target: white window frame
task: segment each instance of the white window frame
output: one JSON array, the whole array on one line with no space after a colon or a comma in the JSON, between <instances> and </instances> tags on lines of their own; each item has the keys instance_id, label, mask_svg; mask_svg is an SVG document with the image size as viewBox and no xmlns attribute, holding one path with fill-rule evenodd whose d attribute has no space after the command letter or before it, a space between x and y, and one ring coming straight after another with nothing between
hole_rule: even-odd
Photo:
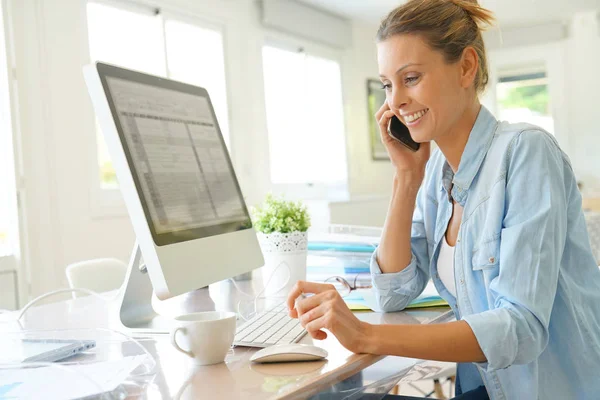
<instances>
[{"instance_id":1,"label":"white window frame","mask_svg":"<svg viewBox=\"0 0 600 400\"><path fill-rule=\"evenodd\" d=\"M350 154L349 149L346 106L347 102L344 87L344 79L345 63L344 51L325 46L314 42L271 30L266 30L264 34L263 46L270 46L294 52L301 49L308 54L338 62L340 66L342 107L343 111L343 132L346 161L346 182L338 184L317 183L299 184L276 184L271 182L271 168L267 134L265 154L269 155L266 168L267 180L270 184L271 191L276 194L281 194L291 199L339 201L349 199L350 178L349 159ZM260 61L262 66L262 46L261 48ZM266 106L265 102L265 127L266 125ZM261 88L264 90L264 83Z\"/></svg>"},{"instance_id":2,"label":"white window frame","mask_svg":"<svg viewBox=\"0 0 600 400\"><path fill-rule=\"evenodd\" d=\"M487 90L481 101L497 116L497 99L496 86L499 81L499 77L510 73L529 72L533 69L545 71L548 80L549 106L554 122L555 136L563 149L568 150L568 118L566 98L565 68L565 41L559 41L553 43L491 50L488 55L489 69L489 82Z\"/></svg>"},{"instance_id":3,"label":"white window frame","mask_svg":"<svg viewBox=\"0 0 600 400\"><path fill-rule=\"evenodd\" d=\"M230 91L230 75L227 60L227 31L223 20L202 18L196 15L190 15L187 10L160 6L160 13L162 23L165 71L169 74L168 62L166 51L165 24L168 19L190 24L197 27L218 31L223 39L223 48L225 71L226 97L228 112L227 118L230 129L230 151L233 160L234 150L234 141L231 136L232 116L232 107ZM91 214L92 218L98 219L126 217L128 214L119 188L101 188L100 173L98 158L98 146L95 140L90 157L93 163L90 168L91 172L89 180L92 184L90 190ZM156 6L143 0L139 2L112 0L82 0L87 21L87 3L97 3L129 11L154 15ZM86 29L85 52L89 58L89 35ZM95 128L95 113L94 118L89 124Z\"/></svg>"},{"instance_id":4,"label":"white window frame","mask_svg":"<svg viewBox=\"0 0 600 400\"><path fill-rule=\"evenodd\" d=\"M549 90L550 83L548 77L547 70L547 66L542 64L538 65L530 65L526 66L524 65L516 67L508 68L498 71L498 79L496 85L496 89L499 84L503 83L502 79L506 78L519 79L514 82L527 82L531 84L533 79L537 80L544 79L546 88L548 92L548 109L550 113L550 117L552 118L552 128L547 130L553 135L555 130L554 123L554 119L552 115L552 101ZM545 128L544 124L537 124L533 121L525 119L526 120L516 120L511 122L527 122ZM536 75L543 75L543 78L531 78ZM498 116L501 117L500 112L498 112Z\"/></svg>"}]
</instances>

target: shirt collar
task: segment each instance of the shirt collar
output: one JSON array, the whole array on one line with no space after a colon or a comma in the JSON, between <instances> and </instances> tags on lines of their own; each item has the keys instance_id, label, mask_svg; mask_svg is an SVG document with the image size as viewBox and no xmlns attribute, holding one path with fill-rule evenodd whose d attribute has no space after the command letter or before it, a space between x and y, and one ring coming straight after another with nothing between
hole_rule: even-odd
<instances>
[{"instance_id":1,"label":"shirt collar","mask_svg":"<svg viewBox=\"0 0 600 400\"><path fill-rule=\"evenodd\" d=\"M452 197L464 207L466 201L467 193L475 176L478 172L485 157L491 145L492 141L498 122L488 109L482 105L470 134L463 152L457 173L455 175L446 160L445 164L444 162L442 183L448 193L450 193L450 187L452 187L451 191Z\"/></svg>"}]
</instances>

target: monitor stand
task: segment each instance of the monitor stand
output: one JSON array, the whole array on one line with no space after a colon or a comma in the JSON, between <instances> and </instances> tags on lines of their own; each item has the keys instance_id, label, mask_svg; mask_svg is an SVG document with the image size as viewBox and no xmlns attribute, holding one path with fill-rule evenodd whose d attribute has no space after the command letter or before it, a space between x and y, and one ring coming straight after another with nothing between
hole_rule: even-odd
<instances>
[{"instance_id":1,"label":"monitor stand","mask_svg":"<svg viewBox=\"0 0 600 400\"><path fill-rule=\"evenodd\" d=\"M142 262L142 255L137 240L134 246L126 274L124 283L120 290L118 298L118 319L117 323L122 330L132 333L161 334L169 333L174 324L172 319L159 315L152 306L153 288L148 275L146 265Z\"/></svg>"}]
</instances>

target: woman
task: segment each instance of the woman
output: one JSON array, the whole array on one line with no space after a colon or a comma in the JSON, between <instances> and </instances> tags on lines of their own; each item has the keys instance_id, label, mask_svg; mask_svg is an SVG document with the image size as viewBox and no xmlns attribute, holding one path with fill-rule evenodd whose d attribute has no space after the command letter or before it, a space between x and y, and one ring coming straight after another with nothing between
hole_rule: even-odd
<instances>
[{"instance_id":1,"label":"woman","mask_svg":"<svg viewBox=\"0 0 600 400\"><path fill-rule=\"evenodd\" d=\"M380 77L387 94L385 103L376 114L383 140L395 169L391 200L381 242L371 264L372 282L382 311L400 311L421 293L430 278L456 315L456 322L436 325L371 325L357 320L331 285L299 282L287 298L291 316L298 318L314 339L324 339L328 328L349 351L404 356L424 359L459 362L457 391L479 393L492 399L588 399L600 397L600 272L592 255L581 206L581 199L569 160L552 136L534 125L499 123L478 99L488 80L485 51L480 26L491 23L493 15L472 0L412 0L391 12L382 22L376 37ZM388 120L395 115L409 128L412 138L422 146L414 153L387 135ZM299 293L316 293L310 297L293 304ZM440 147L430 157L431 140Z\"/></svg>"}]
</instances>

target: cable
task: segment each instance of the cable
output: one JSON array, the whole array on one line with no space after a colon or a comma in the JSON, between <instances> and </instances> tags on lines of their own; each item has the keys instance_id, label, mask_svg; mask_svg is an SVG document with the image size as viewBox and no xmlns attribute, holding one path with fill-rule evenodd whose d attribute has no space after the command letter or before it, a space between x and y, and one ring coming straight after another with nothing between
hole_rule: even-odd
<instances>
[{"instance_id":1,"label":"cable","mask_svg":"<svg viewBox=\"0 0 600 400\"><path fill-rule=\"evenodd\" d=\"M65 288L52 291L41 295L32 300L21 309L18 316L14 321L20 321L28 310L37 303L42 300L58 294L79 292L94 296L104 301L108 302L117 298L121 289L113 296L108 297L100 294L92 290L83 288ZM267 298L271 296L261 296L269 285L275 274L282 265L286 266L288 273L285 283L278 288L274 293L277 293L286 287L291 277L291 270L286 261L281 261L272 273L261 291L255 296L251 294L247 293L240 289L234 279L230 278L227 280L231 281L239 292L249 297L253 297L254 309L253 313L256 313L257 305L257 300L261 298ZM237 311L241 318L247 321L247 319L242 314L239 309L241 301L238 300ZM6 321L0 321L1 322L11 322L11 320Z\"/></svg>"},{"instance_id":2,"label":"cable","mask_svg":"<svg viewBox=\"0 0 600 400\"><path fill-rule=\"evenodd\" d=\"M157 371L157 362L148 349L137 339L129 335L114 329L97 327L98 328L68 328L41 330L24 330L7 333L15 335L21 340L32 339L38 337L46 340L67 339L74 341L80 341L84 336L87 340L91 336L98 345L90 349L80 352L78 357L50 362L32 362L28 361L14 362L0 362L0 375L7 370L19 370L28 368L49 367L75 374L93 386L93 390L99 393L100 398L120 399L125 398L132 384L142 389L153 381ZM129 359L128 364L131 368L126 377L117 388L110 393L100 385L101 381L96 380L87 366L100 365L106 362L116 361L115 355L119 356L122 360ZM39 385L38 381L25 379L25 385ZM131 351L130 343L134 344L139 351ZM120 375L119 370L114 370L115 377ZM105 332L109 335L104 335L99 332ZM78 379L74 375L73 379Z\"/></svg>"},{"instance_id":3,"label":"cable","mask_svg":"<svg viewBox=\"0 0 600 400\"><path fill-rule=\"evenodd\" d=\"M115 336L120 336L133 343L152 361L151 366L144 365L145 371L141 373L133 376L143 376L153 374L155 371L157 363L154 357L150 353L140 342L148 340L155 342L155 338L136 338L123 332L109 328L99 327L93 328L67 328L51 329L29 330L22 330L14 332L7 332L7 334L11 334L26 335L34 332L37 335L47 332L56 334L57 333L67 333L71 334L90 331L99 332L107 332ZM61 361L60 364L65 365L76 365L97 363L98 359L93 359L89 361L78 359L74 361ZM115 342L115 340L103 340L103 343ZM122 344L122 339L117 341ZM26 365L31 365L28 361Z\"/></svg>"},{"instance_id":4,"label":"cable","mask_svg":"<svg viewBox=\"0 0 600 400\"><path fill-rule=\"evenodd\" d=\"M147 370L143 373L134 376L142 376L154 374L157 364L155 359L149 352L140 342L145 340L144 339L136 338L123 332L116 330L108 328L96 327L98 328L92 328L91 330L99 331L103 331L122 336L128 340L134 342L146 355L152 362L152 366L150 367L145 366ZM62 331L66 332L83 331L90 330L90 329L55 329L51 331ZM74 363L77 364L82 364L81 360ZM63 364L69 364L69 362L63 362ZM92 363L96 362L95 359ZM153 341L156 339L150 339Z\"/></svg>"},{"instance_id":5,"label":"cable","mask_svg":"<svg viewBox=\"0 0 600 400\"><path fill-rule=\"evenodd\" d=\"M111 301L115 299L118 295L108 297L91 290L82 288L66 288L64 289L60 289L50 292L44 294L39 296L32 300L23 307L20 311L17 318L13 320L9 320L1 321L0 322L9 322L20 321L26 312L34 305L40 301L49 297L51 297L57 294L79 292L95 296L105 301Z\"/></svg>"},{"instance_id":6,"label":"cable","mask_svg":"<svg viewBox=\"0 0 600 400\"><path fill-rule=\"evenodd\" d=\"M283 289L287 286L290 280L291 276L291 269L286 261L281 261L275 269L274 269L266 283L260 292L255 296L252 295L241 290L233 278L228 278L234 285L237 290L241 293L249 297L253 297L254 311L249 315L256 314L257 306L257 300L261 298L277 297L275 296L261 296L266 289L269 285L275 274L281 266L285 265L287 269L288 275L285 283L278 288L272 293L277 293ZM244 321L248 321L251 318L246 318L240 311L240 305L242 301L241 299L237 304L237 313Z\"/></svg>"},{"instance_id":7,"label":"cable","mask_svg":"<svg viewBox=\"0 0 600 400\"><path fill-rule=\"evenodd\" d=\"M249 297L254 297L254 295L252 294L247 293L240 289L240 288L237 284L235 280L236 279L230 278L226 279L232 282L235 287L240 293Z\"/></svg>"}]
</instances>

